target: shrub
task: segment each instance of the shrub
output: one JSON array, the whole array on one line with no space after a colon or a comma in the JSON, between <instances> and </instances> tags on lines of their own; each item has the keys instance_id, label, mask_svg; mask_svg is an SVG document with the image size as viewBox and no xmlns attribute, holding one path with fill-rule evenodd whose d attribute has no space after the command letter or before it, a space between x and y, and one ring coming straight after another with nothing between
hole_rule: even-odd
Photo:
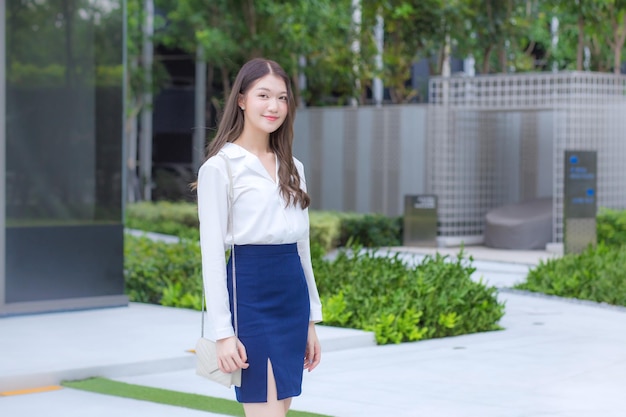
<instances>
[{"instance_id":1,"label":"shrub","mask_svg":"<svg viewBox=\"0 0 626 417\"><path fill-rule=\"evenodd\" d=\"M327 252L339 246L344 246L350 241L355 241L367 247L397 246L401 244L402 224L402 217L390 218L380 214L370 214L348 213L332 211L312 211L310 213L310 236L311 242L318 244ZM126 211L126 227L146 231L168 234L190 239L199 239L197 207L196 203L159 201L160 202L145 202L129 204Z\"/></svg>"},{"instance_id":2,"label":"shrub","mask_svg":"<svg viewBox=\"0 0 626 417\"><path fill-rule=\"evenodd\" d=\"M197 241L189 240L183 240L179 243L174 244L150 240L145 237L137 237L125 234L124 261L125 285L126 293L131 301L158 304L166 306L200 309L202 288L200 247Z\"/></svg>"},{"instance_id":3,"label":"shrub","mask_svg":"<svg viewBox=\"0 0 626 417\"><path fill-rule=\"evenodd\" d=\"M331 211L310 211L309 215L310 219L310 239L312 243L321 245L327 252L340 246L344 246L348 240L344 226L346 222L356 221L365 215L355 213Z\"/></svg>"},{"instance_id":4,"label":"shrub","mask_svg":"<svg viewBox=\"0 0 626 417\"><path fill-rule=\"evenodd\" d=\"M611 246L620 246L626 244L626 210L617 211L619 210L601 209L597 216L597 234L598 242Z\"/></svg>"},{"instance_id":5,"label":"shrub","mask_svg":"<svg viewBox=\"0 0 626 417\"><path fill-rule=\"evenodd\" d=\"M327 252L339 245L339 243L341 232L341 218L336 212L324 211L309 211L310 227L310 240L312 245L317 244Z\"/></svg>"},{"instance_id":6,"label":"shrub","mask_svg":"<svg viewBox=\"0 0 626 417\"><path fill-rule=\"evenodd\" d=\"M402 217L395 217L391 218L381 214L364 214L348 212L322 211L310 211L310 220L311 241L319 243L327 251L338 247L345 246L351 241L367 247L399 246L402 242Z\"/></svg>"},{"instance_id":7,"label":"shrub","mask_svg":"<svg viewBox=\"0 0 626 417\"><path fill-rule=\"evenodd\" d=\"M160 202L142 202L127 205L125 226L132 229L168 234L190 239L199 240L199 224L197 210L197 205L194 203L180 202L158 201Z\"/></svg>"},{"instance_id":8,"label":"shrub","mask_svg":"<svg viewBox=\"0 0 626 417\"><path fill-rule=\"evenodd\" d=\"M316 277L323 305L325 324L374 331L379 344L396 343L500 329L498 322L504 313L504 304L497 302L495 287L486 287L482 282L474 282L469 278L475 269L470 265L472 260L463 259L462 251L454 261L445 256L426 257L418 266L408 267L397 255L383 256L356 247L351 250L342 250L334 261L326 261L317 256L313 258Z\"/></svg>"},{"instance_id":9,"label":"shrub","mask_svg":"<svg viewBox=\"0 0 626 417\"><path fill-rule=\"evenodd\" d=\"M325 250L318 244L312 244L312 259L324 308L325 324L362 329L375 332L378 344L394 343L498 329L497 323L503 314L503 304L497 303L494 289L471 281L469 277L474 270L460 255L454 262L440 256L425 259L418 267L408 268L397 256L380 256L355 248L351 251L342 250L334 261L323 260ZM125 235L125 267L126 291L131 301L159 304L166 306L200 309L202 288L200 251L197 241L184 240L176 244L154 241L147 238Z\"/></svg>"},{"instance_id":10,"label":"shrub","mask_svg":"<svg viewBox=\"0 0 626 417\"><path fill-rule=\"evenodd\" d=\"M580 254L569 254L560 258L543 261L530 271L525 282L517 285L515 288L564 297L582 299L622 306L626 306L626 263L626 246L609 246L601 242L596 248L590 247Z\"/></svg>"},{"instance_id":11,"label":"shrub","mask_svg":"<svg viewBox=\"0 0 626 417\"><path fill-rule=\"evenodd\" d=\"M390 217L380 214L363 214L344 218L341 225L341 246L346 245L348 241L353 241L367 247L402 246L402 217Z\"/></svg>"}]
</instances>

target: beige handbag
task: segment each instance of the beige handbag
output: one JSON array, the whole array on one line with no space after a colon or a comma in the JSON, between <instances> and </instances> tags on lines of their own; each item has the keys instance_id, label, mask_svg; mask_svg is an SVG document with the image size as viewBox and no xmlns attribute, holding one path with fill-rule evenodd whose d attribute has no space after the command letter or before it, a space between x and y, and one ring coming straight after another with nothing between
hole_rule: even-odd
<instances>
[{"instance_id":1,"label":"beige handbag","mask_svg":"<svg viewBox=\"0 0 626 417\"><path fill-rule=\"evenodd\" d=\"M196 367L196 373L208 379L230 388L232 385L241 386L241 369L231 373L225 373L219 370L216 349L216 342L204 338L204 319L206 311L205 304L205 293L203 284L202 299L202 307L201 336L197 342L195 350L197 360ZM235 336L238 337L237 300L236 283L236 273L234 243L234 236L231 245L233 292L233 311ZM218 154L225 160L229 178L229 202L230 204L229 215L230 232L234 234L232 209L233 201L233 193L232 174L228 158L222 154Z\"/></svg>"}]
</instances>

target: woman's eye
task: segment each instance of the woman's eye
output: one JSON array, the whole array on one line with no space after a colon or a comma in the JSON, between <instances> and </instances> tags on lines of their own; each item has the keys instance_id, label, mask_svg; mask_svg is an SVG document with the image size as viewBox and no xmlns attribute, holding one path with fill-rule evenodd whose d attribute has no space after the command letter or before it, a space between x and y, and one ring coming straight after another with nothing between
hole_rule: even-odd
<instances>
[{"instance_id":1,"label":"woman's eye","mask_svg":"<svg viewBox=\"0 0 626 417\"><path fill-rule=\"evenodd\" d=\"M278 98L281 100L286 101L287 101L287 96L282 96Z\"/></svg>"}]
</instances>

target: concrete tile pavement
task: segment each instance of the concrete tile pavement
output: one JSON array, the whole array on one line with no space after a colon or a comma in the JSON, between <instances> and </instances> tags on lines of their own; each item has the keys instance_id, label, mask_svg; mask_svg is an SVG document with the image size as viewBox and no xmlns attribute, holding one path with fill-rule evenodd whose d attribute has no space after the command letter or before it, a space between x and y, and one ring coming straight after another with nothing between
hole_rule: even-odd
<instances>
[{"instance_id":1,"label":"concrete tile pavement","mask_svg":"<svg viewBox=\"0 0 626 417\"><path fill-rule=\"evenodd\" d=\"M543 250L517 250L497 249L476 245L474 246L467 246L462 249L467 256L472 256L475 260L498 262L503 262L509 264L516 264L537 265L539 262L558 257L557 254ZM445 248L425 247L391 247L390 249L398 252L415 254L420 255L433 255L436 253L453 257L457 255L460 249L456 247Z\"/></svg>"},{"instance_id":2,"label":"concrete tile pavement","mask_svg":"<svg viewBox=\"0 0 626 417\"><path fill-rule=\"evenodd\" d=\"M0 398L0 414L4 417L145 417L221 417L221 415L178 407L97 394L71 389L63 389L59 391Z\"/></svg>"},{"instance_id":3,"label":"concrete tile pavement","mask_svg":"<svg viewBox=\"0 0 626 417\"><path fill-rule=\"evenodd\" d=\"M193 368L196 359L188 350L193 349L200 334L201 313L190 310L134 303L127 307L9 317L0 320L0 392L18 390L58 384L61 380L74 380L97 376L110 377L147 374ZM320 326L318 335L330 351L375 344L372 333L355 330Z\"/></svg>"},{"instance_id":4,"label":"concrete tile pavement","mask_svg":"<svg viewBox=\"0 0 626 417\"><path fill-rule=\"evenodd\" d=\"M559 416L567 417L624 416L626 408L626 333L617 329L626 329L626 310L605 308L544 297L537 297L505 292L499 296L507 303L507 314L501 323L506 330L397 345L368 347L325 353L320 367L313 372L305 374L302 396L294 399L293 408L340 417L373 416L386 417L397 416L504 417ZM231 391L200 380L190 372L181 371L155 375L118 378L126 382L230 398L234 398Z\"/></svg>"},{"instance_id":5,"label":"concrete tile pavement","mask_svg":"<svg viewBox=\"0 0 626 417\"><path fill-rule=\"evenodd\" d=\"M567 417L626 416L626 310L513 292L505 289L521 278L529 264L475 257L483 263L477 273L502 289L499 296L507 305L501 331L389 346L368 346L361 334L352 333L359 343L347 343L341 335L342 329L320 328L324 352L322 365L313 372L305 374L302 396L294 399L293 408L341 417L363 416L506 417L563 416ZM109 309L0 319L0 387L13 386L17 390L16 381L33 383L45 375L52 379L69 370L79 377L102 375L127 382L234 399L234 392L198 378L193 371L193 358L184 351L197 336L197 312L154 306L132 305L126 309ZM201 412L63 389L55 392L0 398L0 416L20 417L41 416L193 416ZM51 352L46 361L38 356L43 351ZM153 341L153 348L145 349L147 340ZM129 320L129 312L136 313L136 319Z\"/></svg>"},{"instance_id":6,"label":"concrete tile pavement","mask_svg":"<svg viewBox=\"0 0 626 417\"><path fill-rule=\"evenodd\" d=\"M62 380L74 380L97 376L112 378L144 375L151 379L156 374L178 371L183 372L197 384L208 383L194 373L195 357L186 350L193 348L200 333L200 313L189 310L131 303L128 307L9 317L0 319L0 417L39 417L44 416L75 417L97 417L178 416L183 417L210 416L215 414L134 400L112 397L64 388L58 391L2 397L3 392L58 385ZM317 333L328 352L375 345L373 335L369 332L320 326Z\"/></svg>"}]
</instances>

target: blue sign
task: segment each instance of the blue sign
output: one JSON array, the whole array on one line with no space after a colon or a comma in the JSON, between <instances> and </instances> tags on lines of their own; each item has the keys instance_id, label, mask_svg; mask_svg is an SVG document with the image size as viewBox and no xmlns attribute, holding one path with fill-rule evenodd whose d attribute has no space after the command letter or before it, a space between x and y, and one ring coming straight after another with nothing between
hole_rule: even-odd
<instances>
[{"instance_id":1,"label":"blue sign","mask_svg":"<svg viewBox=\"0 0 626 417\"><path fill-rule=\"evenodd\" d=\"M597 186L597 172L596 151L565 151L564 211L564 218L595 218L596 214L597 200L596 192Z\"/></svg>"}]
</instances>

